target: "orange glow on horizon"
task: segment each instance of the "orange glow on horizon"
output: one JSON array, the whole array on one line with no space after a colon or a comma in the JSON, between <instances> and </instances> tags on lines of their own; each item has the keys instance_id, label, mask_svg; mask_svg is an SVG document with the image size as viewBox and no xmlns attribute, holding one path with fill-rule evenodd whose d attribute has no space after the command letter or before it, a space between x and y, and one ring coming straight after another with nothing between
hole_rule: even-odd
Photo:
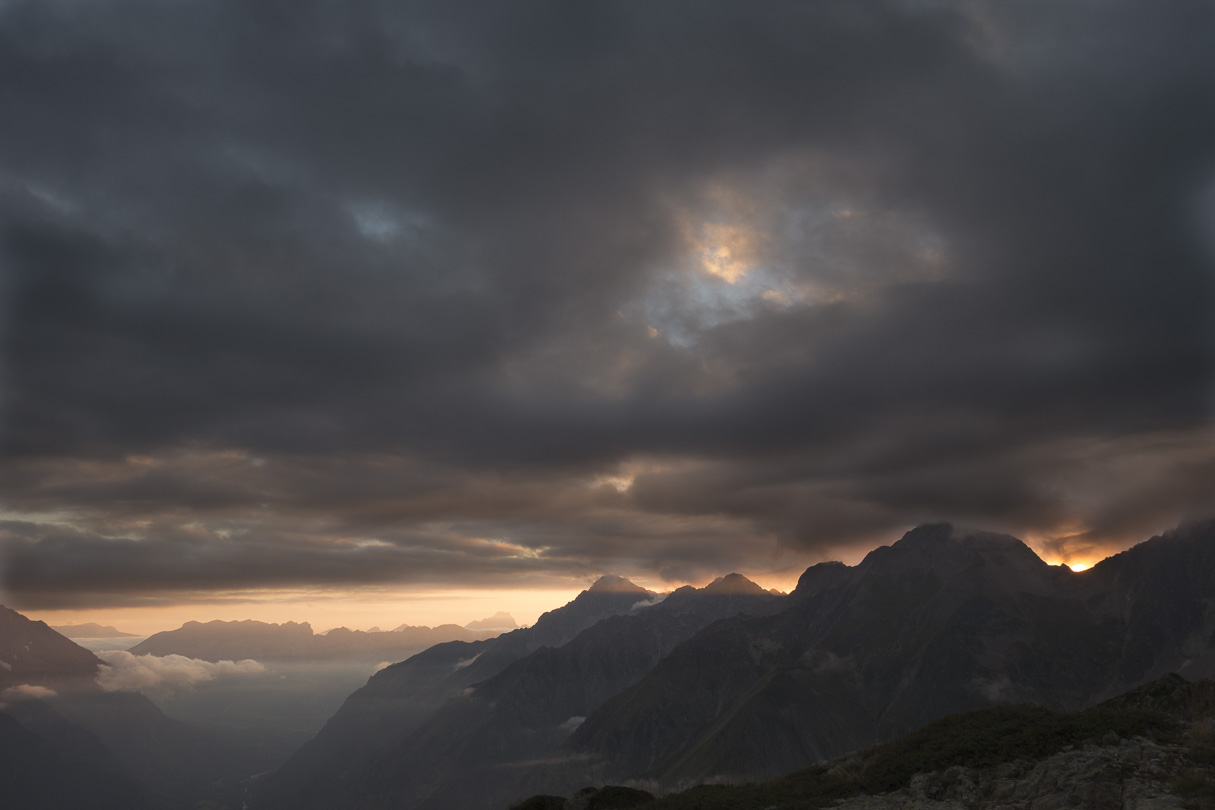
<instances>
[{"instance_id":1,"label":"orange glow on horizon","mask_svg":"<svg viewBox=\"0 0 1215 810\"><path fill-rule=\"evenodd\" d=\"M404 624L433 627L444 624L464 625L504 610L521 626L532 625L542 613L564 606L590 585L593 579L563 587L540 587L528 589L454 589L410 592L398 591L293 591L239 592L184 596L180 604L169 605L49 610L16 609L28 618L56 626L92 622L142 636L179 628L186 622L233 621L252 620L270 623L307 622L319 633L339 626L362 631L377 627L386 632ZM740 572L763 588L789 592L794 588L803 569L758 573ZM700 582L664 582L657 578L621 573L639 586L658 593L668 593L687 583L701 588L717 577Z\"/></svg>"},{"instance_id":2,"label":"orange glow on horizon","mask_svg":"<svg viewBox=\"0 0 1215 810\"><path fill-rule=\"evenodd\" d=\"M567 603L587 586L574 585L568 588L539 588L532 590L482 590L458 589L409 593L346 592L336 591L217 595L215 600L184 601L175 605L53 610L19 610L25 617L52 625L96 623L141 636L178 628L187 621L201 622L255 620L269 623L308 622L317 633L340 627L364 631L374 627L387 631L405 624L416 626L461 625L505 611L521 626L533 624L540 614Z\"/></svg>"}]
</instances>

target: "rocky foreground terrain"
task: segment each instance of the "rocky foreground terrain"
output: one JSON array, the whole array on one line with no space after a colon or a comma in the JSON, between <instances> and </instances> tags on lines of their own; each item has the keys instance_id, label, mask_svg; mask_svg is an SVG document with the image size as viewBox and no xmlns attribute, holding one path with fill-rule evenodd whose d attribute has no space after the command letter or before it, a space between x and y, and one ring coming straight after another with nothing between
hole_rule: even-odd
<instances>
[{"instance_id":1,"label":"rocky foreground terrain","mask_svg":"<svg viewBox=\"0 0 1215 810\"><path fill-rule=\"evenodd\" d=\"M899 740L808 768L775 781L748 785L703 785L657 799L639 786L588 788L571 797L535 796L514 806L512 810L606 810L610 808L642 808L649 810L791 810L795 808L837 808L841 810L1204 810L1215 807L1215 681L1192 683L1172 674L1087 711L1067 714L1035 706L1013 706L973 711L945 718Z\"/></svg>"}]
</instances>

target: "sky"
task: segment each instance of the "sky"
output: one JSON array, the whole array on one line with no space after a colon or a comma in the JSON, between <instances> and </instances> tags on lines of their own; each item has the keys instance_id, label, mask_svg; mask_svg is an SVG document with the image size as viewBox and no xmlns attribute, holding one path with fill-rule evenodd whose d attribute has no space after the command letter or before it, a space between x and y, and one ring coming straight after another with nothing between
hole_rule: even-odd
<instances>
[{"instance_id":1,"label":"sky","mask_svg":"<svg viewBox=\"0 0 1215 810\"><path fill-rule=\"evenodd\" d=\"M0 0L0 602L38 617L153 625L195 618L261 618L359 626L468 621L507 608L525 623L608 571L660 590L737 571L786 590L807 565L830 558L853 562L917 524L939 520L1016 534L1051 561L1085 564L1215 508L1215 3L1072 0L829 2L411 2L354 0Z\"/></svg>"}]
</instances>

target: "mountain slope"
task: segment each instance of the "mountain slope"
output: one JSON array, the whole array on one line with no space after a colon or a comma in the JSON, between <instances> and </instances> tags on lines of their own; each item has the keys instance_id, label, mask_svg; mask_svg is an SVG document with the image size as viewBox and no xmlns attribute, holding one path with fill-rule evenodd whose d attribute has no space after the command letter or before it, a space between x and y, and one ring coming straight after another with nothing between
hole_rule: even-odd
<instances>
[{"instance_id":1,"label":"mountain slope","mask_svg":"<svg viewBox=\"0 0 1215 810\"><path fill-rule=\"evenodd\" d=\"M604 618L628 613L637 603L654 598L655 594L620 578L605 576L565 606L543 614L534 625L479 642L454 641L437 645L376 673L363 688L353 693L314 739L301 748L279 771L260 782L257 807L307 808L339 808L346 796L362 795L373 764L409 736L430 714L471 685L490 678L542 647L559 647Z\"/></svg>"},{"instance_id":2,"label":"mountain slope","mask_svg":"<svg viewBox=\"0 0 1215 810\"><path fill-rule=\"evenodd\" d=\"M1137 684L1175 670L1189 678L1215 678L1215 550L1215 521L1181 526L1102 561L1077 576L1079 589L1094 612L1118 624L1120 641L1116 665L1099 697L1119 694Z\"/></svg>"},{"instance_id":3,"label":"mountain slope","mask_svg":"<svg viewBox=\"0 0 1215 810\"><path fill-rule=\"evenodd\" d=\"M112 755L94 736L65 721L39 701L29 701L14 710L0 709L0 805L23 810L64 810L77 807L88 807L100 810L144 810L150 806L143 792L125 772ZM45 735L34 729L58 725L68 733Z\"/></svg>"},{"instance_id":4,"label":"mountain slope","mask_svg":"<svg viewBox=\"0 0 1215 810\"><path fill-rule=\"evenodd\" d=\"M560 647L543 647L446 703L397 747L386 754L369 778L369 792L386 794L403 806L438 807L473 807L520 792L520 779L528 785L543 781L551 790L566 784L563 766L541 772L518 764L551 756L579 723L607 699L638 680L677 645L714 621L743 613L761 615L778 611L783 600L735 573L700 589L682 587L658 604L602 620Z\"/></svg>"},{"instance_id":5,"label":"mountain slope","mask_svg":"<svg viewBox=\"0 0 1215 810\"><path fill-rule=\"evenodd\" d=\"M35 621L0 605L0 691L23 684L52 689L58 691L95 688L93 681L102 662L98 657L53 630L41 621Z\"/></svg>"}]
</instances>

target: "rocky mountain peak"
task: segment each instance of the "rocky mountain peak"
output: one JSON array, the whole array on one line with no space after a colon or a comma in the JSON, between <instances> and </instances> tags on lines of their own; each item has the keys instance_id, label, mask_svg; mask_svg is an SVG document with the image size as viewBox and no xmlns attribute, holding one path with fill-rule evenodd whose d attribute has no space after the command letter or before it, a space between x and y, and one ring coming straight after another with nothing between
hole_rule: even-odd
<instances>
[{"instance_id":1,"label":"rocky mountain peak","mask_svg":"<svg viewBox=\"0 0 1215 810\"><path fill-rule=\"evenodd\" d=\"M588 590L589 593L633 593L639 595L650 595L651 592L636 585L627 579L619 576L609 574L601 576Z\"/></svg>"},{"instance_id":2,"label":"rocky mountain peak","mask_svg":"<svg viewBox=\"0 0 1215 810\"><path fill-rule=\"evenodd\" d=\"M816 564L808 568L801 576L793 592L793 596L801 598L810 596L838 581L850 571L850 567L840 561L829 561Z\"/></svg>"},{"instance_id":3,"label":"rocky mountain peak","mask_svg":"<svg viewBox=\"0 0 1215 810\"><path fill-rule=\"evenodd\" d=\"M1010 535L955 526L947 523L922 525L908 532L891 546L875 550L869 557L881 558L893 550L900 566L916 560L935 568L960 565L970 567L991 564L1006 569L1015 568L1040 574L1051 568L1022 541Z\"/></svg>"},{"instance_id":4,"label":"rocky mountain peak","mask_svg":"<svg viewBox=\"0 0 1215 810\"><path fill-rule=\"evenodd\" d=\"M726 595L760 595L768 593L765 589L739 573L733 573L717 578L703 588L703 593Z\"/></svg>"}]
</instances>

